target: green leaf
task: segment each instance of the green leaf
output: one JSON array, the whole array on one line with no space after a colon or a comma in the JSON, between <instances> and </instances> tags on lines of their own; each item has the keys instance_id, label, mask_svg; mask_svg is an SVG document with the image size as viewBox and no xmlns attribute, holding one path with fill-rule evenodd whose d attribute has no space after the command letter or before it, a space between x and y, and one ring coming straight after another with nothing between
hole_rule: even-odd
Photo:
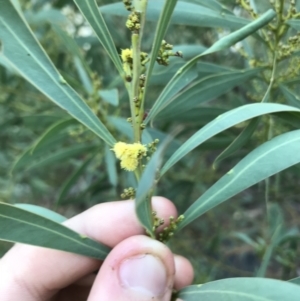
<instances>
[{"instance_id":1,"label":"green leaf","mask_svg":"<svg viewBox=\"0 0 300 301\"><path fill-rule=\"evenodd\" d=\"M58 223L61 223L68 219L67 218L53 211L43 207L35 205L29 204L15 204L13 205L19 208L25 210L41 216Z\"/></svg>"},{"instance_id":2,"label":"green leaf","mask_svg":"<svg viewBox=\"0 0 300 301\"><path fill-rule=\"evenodd\" d=\"M197 65L198 72L201 77L207 76L211 74L217 73L234 71L238 71L238 70L225 66L215 64L207 62L198 62Z\"/></svg>"},{"instance_id":3,"label":"green leaf","mask_svg":"<svg viewBox=\"0 0 300 301\"><path fill-rule=\"evenodd\" d=\"M51 220L8 204L0 203L0 240L27 244L54 249L70 252L102 260L104 259L110 250L109 248L83 235L79 234L64 226Z\"/></svg>"},{"instance_id":4,"label":"green leaf","mask_svg":"<svg viewBox=\"0 0 300 301\"><path fill-rule=\"evenodd\" d=\"M62 185L60 190L59 195L56 201L56 206L58 206L65 198L70 190L92 161L94 158L96 154L96 153L90 156L73 172L70 177L69 176L66 180Z\"/></svg>"},{"instance_id":5,"label":"green leaf","mask_svg":"<svg viewBox=\"0 0 300 301\"><path fill-rule=\"evenodd\" d=\"M228 48L232 46L238 42L244 39L248 36L254 33L258 30L266 25L273 19L276 17L276 12L271 9L262 15L257 19L253 21L249 24L234 32L220 39L215 43L208 49L203 54L213 53Z\"/></svg>"},{"instance_id":6,"label":"green leaf","mask_svg":"<svg viewBox=\"0 0 300 301\"><path fill-rule=\"evenodd\" d=\"M115 143L115 139L82 99L67 83L58 72L48 57L31 31L28 25L10 1L4 0L0 0L0 38L2 45L2 54L6 59L22 76L56 104L65 110L76 119L87 127L106 142L107 144L112 145Z\"/></svg>"},{"instance_id":7,"label":"green leaf","mask_svg":"<svg viewBox=\"0 0 300 301\"><path fill-rule=\"evenodd\" d=\"M182 76L180 81L175 81L171 80L166 86L157 99L150 111L144 122L146 124L156 116L161 109L169 99L170 99L180 91L192 82L198 75L196 66L192 67L194 68L191 68ZM178 72L178 70L175 75L175 77Z\"/></svg>"},{"instance_id":8,"label":"green leaf","mask_svg":"<svg viewBox=\"0 0 300 301\"><path fill-rule=\"evenodd\" d=\"M36 140L31 149L31 154L34 153L35 150L44 144L55 136L60 132L68 127L77 123L77 121L73 119L63 119L65 120L61 120L55 123L48 128L46 130L40 137Z\"/></svg>"},{"instance_id":9,"label":"green leaf","mask_svg":"<svg viewBox=\"0 0 300 301\"><path fill-rule=\"evenodd\" d=\"M178 71L171 80L165 89L162 94L169 89L173 89L185 81L186 74L190 72L190 71L201 57L230 47L237 43L238 41L242 40L248 36L255 32L270 22L277 14L272 10L268 10L267 12L254 21L240 29L220 39L214 44L204 52L194 58L188 62L180 69ZM152 117L155 114L159 111L162 105L164 105L167 100L170 99L170 95L160 95L150 112L150 113L145 121L147 123ZM162 102L161 98L166 98ZM154 113L152 113L153 107L154 109ZM177 93L180 89L176 91Z\"/></svg>"},{"instance_id":10,"label":"green leaf","mask_svg":"<svg viewBox=\"0 0 300 301\"><path fill-rule=\"evenodd\" d=\"M237 29L250 22L249 20L236 16L232 14L225 14L207 7L183 1L178 1L171 19L171 24L177 24L193 26L202 27L224 28ZM123 3L119 2L106 5L100 7L102 13L109 15L124 16L124 17L128 16L128 12L125 9ZM163 1L149 1L147 11L146 18L147 20L157 22L163 7ZM172 0L167 2L173 2Z\"/></svg>"},{"instance_id":11,"label":"green leaf","mask_svg":"<svg viewBox=\"0 0 300 301\"><path fill-rule=\"evenodd\" d=\"M135 208L136 214L141 224L147 231L154 238L153 223L153 219L151 203L151 194L152 196L151 190L153 190L158 173L158 170L161 164L162 159L161 156L162 148L157 150L148 163L145 169L139 182L138 187L136 192L135 203Z\"/></svg>"},{"instance_id":12,"label":"green leaf","mask_svg":"<svg viewBox=\"0 0 300 301\"><path fill-rule=\"evenodd\" d=\"M240 134L214 161L213 166L217 166L215 165L232 154L243 147L250 139L257 128L258 125L260 121L260 118L255 118L255 119L250 121L250 122L244 129ZM266 92L265 93L261 102L264 103L269 101L270 93L273 85L273 81L271 81Z\"/></svg>"},{"instance_id":13,"label":"green leaf","mask_svg":"<svg viewBox=\"0 0 300 301\"><path fill-rule=\"evenodd\" d=\"M150 56L150 60L147 69L145 88L145 95L147 92L147 88L149 80L150 80L154 65L156 61L157 55L161 46L161 44L166 32L172 15L175 7L177 3L177 0L170 1L166 0L164 2L164 3L156 29L154 40Z\"/></svg>"},{"instance_id":14,"label":"green leaf","mask_svg":"<svg viewBox=\"0 0 300 301\"><path fill-rule=\"evenodd\" d=\"M160 108L153 113L151 108L151 115L152 121L157 113L160 119L170 115L175 116L180 115L184 112L190 110L203 103L209 101L218 97L228 92L238 85L242 84L243 82L256 75L261 69L250 69L246 70L239 70L220 73L214 74L202 79L196 81L180 93L175 96L167 101L165 101L164 105L160 105Z\"/></svg>"},{"instance_id":15,"label":"green leaf","mask_svg":"<svg viewBox=\"0 0 300 301\"><path fill-rule=\"evenodd\" d=\"M257 277L265 277L269 263L271 261L274 250L283 240L291 237L290 235L297 234L295 233L284 232L284 220L283 213L279 205L275 203L268 203L267 207L268 215L267 213L268 221L268 231L267 236L268 235L266 242L266 246L262 260L262 262L256 274Z\"/></svg>"},{"instance_id":16,"label":"green leaf","mask_svg":"<svg viewBox=\"0 0 300 301\"><path fill-rule=\"evenodd\" d=\"M207 7L220 13L227 13L232 14L232 12L227 9L226 6L225 6L217 1L218 0L209 0L211 1L203 0L184 0L184 1L192 3L199 4L199 5Z\"/></svg>"},{"instance_id":17,"label":"green leaf","mask_svg":"<svg viewBox=\"0 0 300 301\"><path fill-rule=\"evenodd\" d=\"M299 301L300 288L296 285L286 282L272 279L254 278L244 278L234 278L219 280L200 285L195 285L189 286L180 291L177 297L185 301L201 301L199 300L208 301L281 301L285 300L292 301Z\"/></svg>"},{"instance_id":18,"label":"green leaf","mask_svg":"<svg viewBox=\"0 0 300 301\"><path fill-rule=\"evenodd\" d=\"M290 125L295 128L300 128L300 120L298 116L298 114L294 114L283 112L281 113L276 114L276 117L279 117L279 119L289 125Z\"/></svg>"},{"instance_id":19,"label":"green leaf","mask_svg":"<svg viewBox=\"0 0 300 301\"><path fill-rule=\"evenodd\" d=\"M293 28L298 31L300 31L300 20L296 19L290 19L286 21L287 24Z\"/></svg>"},{"instance_id":20,"label":"green leaf","mask_svg":"<svg viewBox=\"0 0 300 301\"><path fill-rule=\"evenodd\" d=\"M221 115L209 123L198 131L191 137L174 153L170 159L166 162L161 171L161 176L171 167L187 154L198 146L205 141L209 139L219 133L235 125L255 117L267 114L279 112L300 112L300 110L293 107L288 106L279 104L267 103L258 103L254 104L245 105L229 111Z\"/></svg>"},{"instance_id":21,"label":"green leaf","mask_svg":"<svg viewBox=\"0 0 300 301\"><path fill-rule=\"evenodd\" d=\"M55 33L60 40L61 41L61 45L65 47L69 53L73 55L74 59L76 58L79 59L87 74L91 74L92 72L91 68L87 62L84 58L83 52L81 48L79 46L75 39L71 38L67 33L58 26L56 25L52 25L52 28ZM88 83L88 85L92 85L90 84Z\"/></svg>"},{"instance_id":22,"label":"green leaf","mask_svg":"<svg viewBox=\"0 0 300 301\"><path fill-rule=\"evenodd\" d=\"M36 25L40 25L45 23L56 24L63 26L68 24L68 20L66 16L59 10L51 8L47 8L49 9L44 9L37 11L31 10L27 10L24 14L28 23L31 24Z\"/></svg>"},{"instance_id":23,"label":"green leaf","mask_svg":"<svg viewBox=\"0 0 300 301\"><path fill-rule=\"evenodd\" d=\"M225 109L213 107L204 107L198 106L200 107L193 108L193 109L182 113L182 114L175 116L165 114L163 118L167 121L172 120L172 121L183 122L187 122L190 124L205 125L212 120L220 115L225 113L227 110ZM157 118L158 120L161 115L158 115Z\"/></svg>"},{"instance_id":24,"label":"green leaf","mask_svg":"<svg viewBox=\"0 0 300 301\"><path fill-rule=\"evenodd\" d=\"M86 153L93 151L100 146L94 145L90 146L90 145L83 144L81 145L65 147L54 152L47 153L47 154L42 153L30 155L28 157L26 163L19 164L15 164L13 168L13 172L20 168L25 167L26 171L47 166L59 163L57 162L65 161L71 158L79 155L83 155Z\"/></svg>"},{"instance_id":25,"label":"green leaf","mask_svg":"<svg viewBox=\"0 0 300 301\"><path fill-rule=\"evenodd\" d=\"M29 167L28 165L27 170L30 170L35 168L39 168L60 162L79 155L83 155L92 151L93 151L99 147L99 146L94 145L90 146L91 145L82 144L84 145L79 145L75 146L67 147L57 151L58 152L51 153L39 159L35 162L33 162Z\"/></svg>"},{"instance_id":26,"label":"green leaf","mask_svg":"<svg viewBox=\"0 0 300 301\"><path fill-rule=\"evenodd\" d=\"M116 89L113 89L109 90L100 90L99 92L99 96L106 102L114 106L118 106L119 104L118 90Z\"/></svg>"},{"instance_id":27,"label":"green leaf","mask_svg":"<svg viewBox=\"0 0 300 301\"><path fill-rule=\"evenodd\" d=\"M298 96L285 86L283 85L281 85L279 86L281 91L285 97L289 105L294 106L298 108L300 108L300 98Z\"/></svg>"},{"instance_id":28,"label":"green leaf","mask_svg":"<svg viewBox=\"0 0 300 301\"><path fill-rule=\"evenodd\" d=\"M264 253L264 255L262 259L262 262L256 274L257 277L265 277L265 275L267 271L268 266L271 260L273 252L275 248L278 244L278 240L280 236L282 228L282 225L278 225L278 226L275 231L271 238L269 243Z\"/></svg>"},{"instance_id":29,"label":"green leaf","mask_svg":"<svg viewBox=\"0 0 300 301\"><path fill-rule=\"evenodd\" d=\"M66 133L60 133L56 135L51 137L50 137L42 144L40 144L39 148L37 148L33 154L31 151L32 146L31 146L21 153L14 162L11 168L10 173L12 173L18 170L30 165L34 162L39 158L44 157L46 152L47 153L57 147L58 147L58 145L63 143L63 142L66 138Z\"/></svg>"},{"instance_id":30,"label":"green leaf","mask_svg":"<svg viewBox=\"0 0 300 301\"><path fill-rule=\"evenodd\" d=\"M93 85L92 81L90 77L84 68L84 64L83 66L81 59L76 56L74 58L74 63L81 82L85 90L88 94L92 94L93 92Z\"/></svg>"},{"instance_id":31,"label":"green leaf","mask_svg":"<svg viewBox=\"0 0 300 301\"><path fill-rule=\"evenodd\" d=\"M159 169L161 165L163 154L167 146L171 140L170 135L160 146L155 152L147 164L145 169L139 181L138 187L136 192L135 203L135 208L137 216L141 224L148 232L154 238L153 225L153 219L151 203L151 197L153 193L153 190L157 182L157 178L159 173Z\"/></svg>"},{"instance_id":32,"label":"green leaf","mask_svg":"<svg viewBox=\"0 0 300 301\"><path fill-rule=\"evenodd\" d=\"M114 42L107 27L102 15L99 10L95 0L74 0L74 1L79 9L91 26L96 34L100 42L113 62L117 69L121 76L124 73L121 61L118 53L114 44Z\"/></svg>"},{"instance_id":33,"label":"green leaf","mask_svg":"<svg viewBox=\"0 0 300 301\"><path fill-rule=\"evenodd\" d=\"M178 228L179 230L209 210L227 200L233 196L253 185L289 167L300 162L300 152L298 151L300 147L300 130L295 130L276 137L255 149L244 158L232 169L211 187L189 207L184 214L185 218Z\"/></svg>"},{"instance_id":34,"label":"green leaf","mask_svg":"<svg viewBox=\"0 0 300 301\"><path fill-rule=\"evenodd\" d=\"M213 164L215 168L221 161L230 156L235 152L243 147L249 140L252 136L258 125L260 121L260 119L258 118L254 118L243 130L233 142L216 158Z\"/></svg>"},{"instance_id":35,"label":"green leaf","mask_svg":"<svg viewBox=\"0 0 300 301\"><path fill-rule=\"evenodd\" d=\"M112 186L116 187L118 183L118 178L116 164L116 158L115 156L109 147L106 146L105 149L105 160L109 182L110 182Z\"/></svg>"},{"instance_id":36,"label":"green leaf","mask_svg":"<svg viewBox=\"0 0 300 301\"><path fill-rule=\"evenodd\" d=\"M292 279L287 282L290 282L294 284L300 285L300 277L299 277Z\"/></svg>"}]
</instances>

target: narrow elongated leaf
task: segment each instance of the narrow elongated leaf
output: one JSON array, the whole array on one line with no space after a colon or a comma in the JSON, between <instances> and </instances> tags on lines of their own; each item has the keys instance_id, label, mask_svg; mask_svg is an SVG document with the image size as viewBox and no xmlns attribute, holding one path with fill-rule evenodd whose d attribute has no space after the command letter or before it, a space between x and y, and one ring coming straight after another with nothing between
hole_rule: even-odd
<instances>
[{"instance_id":1,"label":"narrow elongated leaf","mask_svg":"<svg viewBox=\"0 0 300 301\"><path fill-rule=\"evenodd\" d=\"M236 71L238 70L229 67L215 64L207 62L198 62L197 65L199 76L206 76L210 74L225 72Z\"/></svg>"},{"instance_id":2,"label":"narrow elongated leaf","mask_svg":"<svg viewBox=\"0 0 300 301\"><path fill-rule=\"evenodd\" d=\"M250 122L244 129L236 139L218 156L215 160L213 164L214 166L219 163L219 162L232 154L243 147L252 136L256 129L260 121L260 118L256 118L250 121ZM271 81L266 92L263 97L262 102L261 100L262 103L267 102L269 101L270 93L273 85L273 81Z\"/></svg>"},{"instance_id":3,"label":"narrow elongated leaf","mask_svg":"<svg viewBox=\"0 0 300 301\"><path fill-rule=\"evenodd\" d=\"M74 0L77 6L91 26L96 34L100 42L115 65L121 76L124 73L121 61L117 51L115 47L114 42L107 27L102 15L99 10L95 0Z\"/></svg>"},{"instance_id":4,"label":"narrow elongated leaf","mask_svg":"<svg viewBox=\"0 0 300 301\"><path fill-rule=\"evenodd\" d=\"M244 39L248 36L260 29L270 22L277 14L272 10L268 10L266 13L261 16L256 20L236 31L220 39L214 44L204 52L194 58L188 62L180 69L178 71L171 80L165 89L162 93L166 90L171 89L178 86L184 79L186 75L195 65L199 59L203 56L225 49L234 45L239 41ZM159 97L153 107L155 108L154 112L159 111L162 105L164 105L167 100L165 99L161 100L161 98L166 98L166 96L164 95ZM151 109L150 113L145 121L146 122L150 120L154 114Z\"/></svg>"},{"instance_id":5,"label":"narrow elongated leaf","mask_svg":"<svg viewBox=\"0 0 300 301\"><path fill-rule=\"evenodd\" d=\"M283 94L285 97L289 105L296 106L294 107L300 108L300 98L298 96L285 86L284 85L280 85L280 89Z\"/></svg>"},{"instance_id":6,"label":"narrow elongated leaf","mask_svg":"<svg viewBox=\"0 0 300 301\"><path fill-rule=\"evenodd\" d=\"M58 147L58 145L63 143L63 142L66 138L66 133L58 133L57 135L50 137L42 144L37 149L36 148L34 153L31 152L32 146L31 146L21 153L14 162L12 166L10 171L11 173L19 169L21 169L27 167L34 162L39 158L40 158L50 151Z\"/></svg>"},{"instance_id":7,"label":"narrow elongated leaf","mask_svg":"<svg viewBox=\"0 0 300 301\"><path fill-rule=\"evenodd\" d=\"M221 73L218 73L196 81L180 93L172 98L165 102L163 106L161 105L159 109L162 112L158 114L164 116L166 115L171 116L181 115L184 112L190 110L199 105L205 102L209 101L218 97L228 92L236 86L241 84L245 81L254 76L261 70L259 69L251 69L247 70L239 70ZM152 108L151 111L151 117L153 120L155 116L155 112L152 113Z\"/></svg>"},{"instance_id":8,"label":"narrow elongated leaf","mask_svg":"<svg viewBox=\"0 0 300 301\"><path fill-rule=\"evenodd\" d=\"M249 140L253 134L255 130L256 130L260 120L259 118L254 118L244 129L234 141L216 158L213 164L215 166L217 166L221 161L230 156L235 152L243 147Z\"/></svg>"},{"instance_id":9,"label":"narrow elongated leaf","mask_svg":"<svg viewBox=\"0 0 300 301\"><path fill-rule=\"evenodd\" d=\"M148 65L147 73L146 78L145 88L147 92L147 89L148 83L152 73L154 65L156 61L157 55L161 46L161 44L166 32L172 15L175 7L177 3L177 0L170 1L166 0L165 0L156 29L154 40L151 52L150 61Z\"/></svg>"},{"instance_id":10,"label":"narrow elongated leaf","mask_svg":"<svg viewBox=\"0 0 300 301\"><path fill-rule=\"evenodd\" d=\"M171 19L171 24L178 24L201 27L219 28L220 27L222 28L237 29L249 23L249 20L230 14L221 13L218 11L212 9L207 6L203 6L192 3L188 3L185 1L178 1ZM123 3L119 2L101 6L101 13L109 15L124 16L124 17L128 15L128 13L125 9ZM149 1L147 11L146 18L147 20L157 22L163 7L163 1Z\"/></svg>"},{"instance_id":11,"label":"narrow elongated leaf","mask_svg":"<svg viewBox=\"0 0 300 301\"><path fill-rule=\"evenodd\" d=\"M19 208L33 213L44 217L58 223L61 223L68 219L67 218L53 211L43 207L35 205L29 204L15 204L13 205Z\"/></svg>"},{"instance_id":12,"label":"narrow elongated leaf","mask_svg":"<svg viewBox=\"0 0 300 301\"><path fill-rule=\"evenodd\" d=\"M217 134L237 124L255 117L267 114L279 112L300 112L300 110L293 107L288 106L279 104L267 103L256 103L242 106L221 115L212 121L202 128L191 137L174 153L170 159L166 162L161 171L161 175L165 173L172 166L187 154L198 146L205 141Z\"/></svg>"},{"instance_id":13,"label":"narrow elongated leaf","mask_svg":"<svg viewBox=\"0 0 300 301\"><path fill-rule=\"evenodd\" d=\"M145 169L139 182L138 187L136 192L135 205L135 210L138 218L142 226L147 230L149 234L154 237L153 226L153 219L151 203L151 196L148 195L155 186L155 182L158 176L158 172L162 161L162 152L163 148L159 148L152 157L148 163Z\"/></svg>"},{"instance_id":14,"label":"narrow elongated leaf","mask_svg":"<svg viewBox=\"0 0 300 301\"><path fill-rule=\"evenodd\" d=\"M222 50L225 48L228 48L247 37L266 25L273 19L275 18L276 14L277 13L273 10L271 9L269 10L254 21L240 29L222 38L212 45L205 53L205 54L212 53Z\"/></svg>"},{"instance_id":15,"label":"narrow elongated leaf","mask_svg":"<svg viewBox=\"0 0 300 301\"><path fill-rule=\"evenodd\" d=\"M0 40L2 44L2 54L6 59L22 76L56 104L65 110L76 119L87 127L106 142L107 144L112 145L115 143L115 139L82 99L67 83L58 72L34 36L25 20L15 8L11 2L7 0L0 0Z\"/></svg>"},{"instance_id":16,"label":"narrow elongated leaf","mask_svg":"<svg viewBox=\"0 0 300 301\"><path fill-rule=\"evenodd\" d=\"M180 91L188 85L195 79L196 79L198 75L196 66L192 67L194 68L191 68L185 72L184 76L181 77L181 81L173 81L171 80L164 89L154 104L144 122L146 124L156 116L160 110L165 104L165 103ZM178 70L175 75L175 77L178 72Z\"/></svg>"},{"instance_id":17,"label":"narrow elongated leaf","mask_svg":"<svg viewBox=\"0 0 300 301\"><path fill-rule=\"evenodd\" d=\"M300 287L300 277L298 277L293 279L292 279L288 281L288 282L299 285Z\"/></svg>"},{"instance_id":18,"label":"narrow elongated leaf","mask_svg":"<svg viewBox=\"0 0 300 301\"><path fill-rule=\"evenodd\" d=\"M285 300L292 301L299 301L300 289L297 285L287 282L272 279L254 278L230 278L228 279L219 280L200 285L193 285L185 288L179 292L178 297L179 298L185 301L201 301L199 300L208 301L281 301Z\"/></svg>"},{"instance_id":19,"label":"narrow elongated leaf","mask_svg":"<svg viewBox=\"0 0 300 301\"><path fill-rule=\"evenodd\" d=\"M203 0L184 0L184 1L192 3L199 4L199 5L207 7L220 13L227 13L232 14L232 12L225 7L227 6L225 6L216 0L209 0L211 1Z\"/></svg>"},{"instance_id":20,"label":"narrow elongated leaf","mask_svg":"<svg viewBox=\"0 0 300 301\"><path fill-rule=\"evenodd\" d=\"M39 25L47 23L53 24L64 25L68 24L68 20L66 16L59 10L57 9L49 8L47 9L42 9L37 11L35 10L27 10L24 15L26 19L29 24Z\"/></svg>"},{"instance_id":21,"label":"narrow elongated leaf","mask_svg":"<svg viewBox=\"0 0 300 301\"><path fill-rule=\"evenodd\" d=\"M8 204L0 203L0 240L29 244L37 246L60 250L74 253L103 260L109 252L109 248L83 235L79 234L64 226L51 220Z\"/></svg>"},{"instance_id":22,"label":"narrow elongated leaf","mask_svg":"<svg viewBox=\"0 0 300 301\"><path fill-rule=\"evenodd\" d=\"M108 175L109 181L113 187L117 186L118 182L118 178L116 164L116 158L115 156L110 149L106 146L105 149L105 161Z\"/></svg>"},{"instance_id":23,"label":"narrow elongated leaf","mask_svg":"<svg viewBox=\"0 0 300 301\"><path fill-rule=\"evenodd\" d=\"M46 130L35 142L31 149L31 154L39 147L46 143L51 139L61 131L67 128L68 126L73 125L77 123L77 121L73 119L63 119L65 120L61 120L55 123L48 128Z\"/></svg>"},{"instance_id":24,"label":"narrow elongated leaf","mask_svg":"<svg viewBox=\"0 0 300 301\"><path fill-rule=\"evenodd\" d=\"M19 163L14 165L13 170L14 171L21 168L25 168L26 170L30 170L47 166L60 162L79 155L84 155L94 150L99 147L94 145L91 146L84 144L82 145L72 146L63 148L58 150L54 152L49 152L45 154L40 152L36 154L30 155L30 149L28 154L26 154L26 161L21 164Z\"/></svg>"},{"instance_id":25,"label":"narrow elongated leaf","mask_svg":"<svg viewBox=\"0 0 300 301\"><path fill-rule=\"evenodd\" d=\"M199 54L203 52L207 49L205 46L198 44L191 44L193 45L185 44L177 44L179 45L174 45L173 50L174 52L181 51L182 51L183 55L183 60L188 60ZM178 58L172 58L171 56L170 61L171 63L172 59L174 61L178 61ZM166 70L165 66L164 67Z\"/></svg>"},{"instance_id":26,"label":"narrow elongated leaf","mask_svg":"<svg viewBox=\"0 0 300 301\"><path fill-rule=\"evenodd\" d=\"M286 21L287 24L298 31L300 31L300 20L298 19L290 19Z\"/></svg>"},{"instance_id":27,"label":"narrow elongated leaf","mask_svg":"<svg viewBox=\"0 0 300 301\"><path fill-rule=\"evenodd\" d=\"M52 25L52 28L58 37L61 41L62 46L66 47L66 48L69 53L73 55L74 59L76 58L79 59L86 72L89 76L92 72L92 71L89 65L85 59L84 58L83 52L80 48L78 44L75 39L71 38L67 33L58 26L56 25Z\"/></svg>"},{"instance_id":28,"label":"narrow elongated leaf","mask_svg":"<svg viewBox=\"0 0 300 301\"><path fill-rule=\"evenodd\" d=\"M74 59L74 63L81 82L87 93L90 94L93 92L93 86L92 81L90 77L84 68L84 66L79 58L75 56Z\"/></svg>"},{"instance_id":29,"label":"narrow elongated leaf","mask_svg":"<svg viewBox=\"0 0 300 301\"><path fill-rule=\"evenodd\" d=\"M179 230L184 227L195 219L209 210L249 187L285 169L300 162L300 154L299 150L300 146L300 130L295 130L276 137L260 146L250 153L210 188L190 206L184 214L185 218L179 226Z\"/></svg>"},{"instance_id":30,"label":"narrow elongated leaf","mask_svg":"<svg viewBox=\"0 0 300 301\"><path fill-rule=\"evenodd\" d=\"M104 101L114 106L118 106L119 104L119 99L118 90L116 89L113 89L109 90L101 90L99 91L99 95L103 100Z\"/></svg>"},{"instance_id":31,"label":"narrow elongated leaf","mask_svg":"<svg viewBox=\"0 0 300 301\"><path fill-rule=\"evenodd\" d=\"M174 116L165 114L159 114L156 119L160 119L161 116L163 116L163 119L167 121L172 120L172 121L183 122L191 123L195 124L204 125L216 118L220 115L226 113L227 110L225 109L213 107L204 107L198 106L190 110L182 113L182 114Z\"/></svg>"},{"instance_id":32,"label":"narrow elongated leaf","mask_svg":"<svg viewBox=\"0 0 300 301\"><path fill-rule=\"evenodd\" d=\"M59 195L56 202L56 206L58 206L64 199L65 198L72 187L83 173L94 158L96 154L92 154L94 155L88 157L71 175L71 176L66 179L66 180L62 185L60 190Z\"/></svg>"},{"instance_id":33,"label":"narrow elongated leaf","mask_svg":"<svg viewBox=\"0 0 300 301\"><path fill-rule=\"evenodd\" d=\"M53 164L55 164L64 160L67 160L72 157L80 155L84 155L88 152L93 151L99 147L94 145L91 146L84 144L83 145L73 146L61 149L56 152L48 154L38 159L27 167L26 169L29 170L36 168L39 168Z\"/></svg>"},{"instance_id":34,"label":"narrow elongated leaf","mask_svg":"<svg viewBox=\"0 0 300 301\"><path fill-rule=\"evenodd\" d=\"M156 185L163 154L167 146L171 140L171 136L168 136L155 152L151 159L148 163L140 179L136 193L135 204L135 208L137 216L140 222L145 229L154 237L153 226L153 219L151 203L152 191Z\"/></svg>"},{"instance_id":35,"label":"narrow elongated leaf","mask_svg":"<svg viewBox=\"0 0 300 301\"><path fill-rule=\"evenodd\" d=\"M282 225L278 225L278 226L271 238L271 240L265 251L264 255L262 259L262 262L256 274L257 277L265 277L265 275L267 271L268 265L269 265L272 258L272 255L276 246L278 245L278 238L279 238L281 233L280 233L282 229Z\"/></svg>"}]
</instances>

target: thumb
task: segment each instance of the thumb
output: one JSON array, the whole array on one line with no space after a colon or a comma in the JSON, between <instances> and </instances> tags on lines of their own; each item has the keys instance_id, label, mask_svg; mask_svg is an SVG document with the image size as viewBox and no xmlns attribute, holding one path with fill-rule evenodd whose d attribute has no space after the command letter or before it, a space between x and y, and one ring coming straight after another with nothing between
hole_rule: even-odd
<instances>
[{"instance_id":1,"label":"thumb","mask_svg":"<svg viewBox=\"0 0 300 301\"><path fill-rule=\"evenodd\" d=\"M161 243L145 236L133 236L119 243L111 252L105 260L97 276L90 294L88 301L109 301L113 300L124 301L169 301L171 298L175 272L175 268L173 255L169 249Z\"/></svg>"}]
</instances>

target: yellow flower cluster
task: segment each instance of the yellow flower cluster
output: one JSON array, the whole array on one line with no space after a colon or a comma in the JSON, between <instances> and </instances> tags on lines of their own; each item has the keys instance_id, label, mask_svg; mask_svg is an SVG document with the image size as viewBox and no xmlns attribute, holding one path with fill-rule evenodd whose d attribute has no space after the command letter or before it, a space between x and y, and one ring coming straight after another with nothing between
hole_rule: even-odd
<instances>
[{"instance_id":1,"label":"yellow flower cluster","mask_svg":"<svg viewBox=\"0 0 300 301\"><path fill-rule=\"evenodd\" d=\"M117 158L121 160L120 164L122 168L128 171L134 171L137 167L140 159L147 154L147 150L146 146L139 143L127 144L123 142L117 142L114 146L112 150L114 151Z\"/></svg>"},{"instance_id":2,"label":"yellow flower cluster","mask_svg":"<svg viewBox=\"0 0 300 301\"><path fill-rule=\"evenodd\" d=\"M122 61L125 63L132 63L132 58L133 60L132 53L132 49L126 48L127 49L122 49L121 56Z\"/></svg>"}]
</instances>

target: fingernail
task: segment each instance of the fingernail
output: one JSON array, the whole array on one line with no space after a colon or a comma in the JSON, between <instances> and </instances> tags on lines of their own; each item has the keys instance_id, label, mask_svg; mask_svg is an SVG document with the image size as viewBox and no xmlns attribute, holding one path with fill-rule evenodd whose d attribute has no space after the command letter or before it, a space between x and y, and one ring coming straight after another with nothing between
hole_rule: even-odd
<instances>
[{"instance_id":1,"label":"fingernail","mask_svg":"<svg viewBox=\"0 0 300 301\"><path fill-rule=\"evenodd\" d=\"M167 274L166 268L162 262L159 258L149 254L142 254L144 255L135 256L127 259L122 262L119 269L119 276L121 284L124 288L135 291L144 296L157 297L162 296L166 292L168 279Z\"/></svg>"}]
</instances>

